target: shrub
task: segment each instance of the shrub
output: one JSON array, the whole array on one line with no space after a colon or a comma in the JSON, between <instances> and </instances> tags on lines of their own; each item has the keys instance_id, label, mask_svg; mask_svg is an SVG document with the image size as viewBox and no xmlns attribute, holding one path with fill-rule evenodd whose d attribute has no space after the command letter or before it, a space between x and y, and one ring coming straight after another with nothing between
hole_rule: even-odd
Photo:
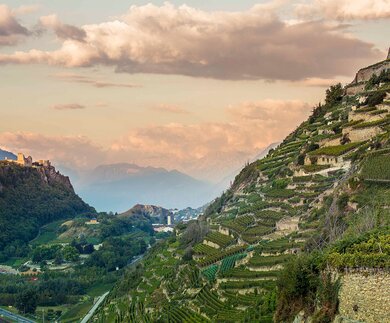
<instances>
[{"instance_id":1,"label":"shrub","mask_svg":"<svg viewBox=\"0 0 390 323\"><path fill-rule=\"evenodd\" d=\"M314 315L313 318L313 323L331 323L336 315L338 310L338 303L339 305L338 295L341 285L340 279L333 279L332 274L328 272L326 272L321 275L317 292L317 299L320 307Z\"/></svg>"},{"instance_id":2,"label":"shrub","mask_svg":"<svg viewBox=\"0 0 390 323\"><path fill-rule=\"evenodd\" d=\"M377 106L375 105L381 104L386 96L386 92L384 91L377 91L369 95L365 103L369 106L372 107Z\"/></svg>"},{"instance_id":3,"label":"shrub","mask_svg":"<svg viewBox=\"0 0 390 323\"><path fill-rule=\"evenodd\" d=\"M341 83L338 83L338 84L331 86L330 87L330 88L326 90L326 94L325 103L326 105L331 106L340 102L341 102L344 92Z\"/></svg>"},{"instance_id":4,"label":"shrub","mask_svg":"<svg viewBox=\"0 0 390 323\"><path fill-rule=\"evenodd\" d=\"M272 182L272 187L276 189L285 189L288 185L288 181L285 179L277 179Z\"/></svg>"},{"instance_id":5,"label":"shrub","mask_svg":"<svg viewBox=\"0 0 390 323\"><path fill-rule=\"evenodd\" d=\"M319 282L318 276L319 272L317 268L313 264L313 260L307 256L294 257L288 264L286 264L279 277L277 283L277 307L275 315L275 322L287 322L292 321L295 316L303 309L305 309L305 313L310 314L314 312L317 287Z\"/></svg>"}]
</instances>

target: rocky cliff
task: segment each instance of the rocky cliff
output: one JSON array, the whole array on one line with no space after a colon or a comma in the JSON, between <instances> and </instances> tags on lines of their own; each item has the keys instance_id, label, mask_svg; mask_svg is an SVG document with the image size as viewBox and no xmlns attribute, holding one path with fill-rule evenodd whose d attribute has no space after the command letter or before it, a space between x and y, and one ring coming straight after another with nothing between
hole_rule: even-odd
<instances>
[{"instance_id":1,"label":"rocky cliff","mask_svg":"<svg viewBox=\"0 0 390 323\"><path fill-rule=\"evenodd\" d=\"M22 246L37 235L40 227L45 224L60 219L71 218L79 214L86 213L94 213L95 210L82 201L75 193L68 177L63 176L52 167L23 167L13 163L1 162L0 165L0 257L7 255L15 248L15 245Z\"/></svg>"}]
</instances>

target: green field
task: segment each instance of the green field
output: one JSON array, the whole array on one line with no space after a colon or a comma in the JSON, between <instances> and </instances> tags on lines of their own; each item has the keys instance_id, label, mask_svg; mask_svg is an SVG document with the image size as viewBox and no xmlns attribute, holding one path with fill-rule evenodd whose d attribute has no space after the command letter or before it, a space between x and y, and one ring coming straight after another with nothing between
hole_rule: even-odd
<instances>
[{"instance_id":1,"label":"green field","mask_svg":"<svg viewBox=\"0 0 390 323\"><path fill-rule=\"evenodd\" d=\"M65 323L78 322L86 315L93 305L93 300L91 299L84 302L80 303L73 307L68 311L61 316L60 320Z\"/></svg>"},{"instance_id":2,"label":"green field","mask_svg":"<svg viewBox=\"0 0 390 323\"><path fill-rule=\"evenodd\" d=\"M93 286L87 290L87 294L92 297L96 297L100 296L106 292L111 290L114 285L114 283L105 283L107 284L101 283L103 284L98 284Z\"/></svg>"},{"instance_id":3,"label":"green field","mask_svg":"<svg viewBox=\"0 0 390 323\"><path fill-rule=\"evenodd\" d=\"M33 245L38 245L47 244L57 239L58 233L57 235L57 230L60 228L61 224L65 222L67 220L59 220L61 221L56 221L51 223L47 225L42 228L39 234L35 239L30 242Z\"/></svg>"}]
</instances>

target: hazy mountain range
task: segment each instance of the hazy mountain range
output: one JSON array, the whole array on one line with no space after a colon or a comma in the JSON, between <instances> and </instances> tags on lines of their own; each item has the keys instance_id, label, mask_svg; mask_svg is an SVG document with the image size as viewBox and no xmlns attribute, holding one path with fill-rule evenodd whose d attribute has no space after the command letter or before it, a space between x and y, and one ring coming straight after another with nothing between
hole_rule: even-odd
<instances>
[{"instance_id":1,"label":"hazy mountain range","mask_svg":"<svg viewBox=\"0 0 390 323\"><path fill-rule=\"evenodd\" d=\"M71 177L75 188L78 194L88 203L100 211L107 211L122 212L126 210L131 206L137 204L147 204L160 205L166 208L184 208L190 206L197 207L204 204L217 196L220 192L220 188L211 183L198 180L176 170L169 171L163 168L143 167L137 165L125 163L120 164L102 165L88 172L81 172L77 173L73 170L65 169L60 170Z\"/></svg>"},{"instance_id":2,"label":"hazy mountain range","mask_svg":"<svg viewBox=\"0 0 390 323\"><path fill-rule=\"evenodd\" d=\"M102 165L88 171L78 170L58 165L57 168L64 174L69 176L78 195L85 201L100 211L123 212L135 204L147 204L160 205L168 209L173 208L183 209L189 207L197 208L211 201L230 186L235 177L239 172L243 165L237 166L225 172L221 180L217 181L206 181L197 179L179 171L152 167L144 167L129 163L119 163L117 164ZM0 150L0 160L5 158L16 159L14 154L4 150ZM252 159L255 160L263 157L277 144L272 144Z\"/></svg>"},{"instance_id":3,"label":"hazy mountain range","mask_svg":"<svg viewBox=\"0 0 390 323\"><path fill-rule=\"evenodd\" d=\"M16 160L17 158L18 157L14 154L8 151L0 149L0 160L3 160L7 158L7 159L11 159Z\"/></svg>"},{"instance_id":4,"label":"hazy mountain range","mask_svg":"<svg viewBox=\"0 0 390 323\"><path fill-rule=\"evenodd\" d=\"M107 211L122 212L126 210L131 206L137 204L150 204L162 206L168 209L173 208L182 209L188 207L197 208L211 201L228 188L235 177L239 172L243 165L233 169L218 182L205 181L199 180L176 170L169 171L163 168L144 167L128 163L118 163L120 164L101 165L88 172L77 172L73 170L62 168L61 171L71 177L74 186L78 194L88 203L100 211ZM277 146L277 143L273 143L250 160L248 162L263 158L267 154L269 150Z\"/></svg>"}]
</instances>

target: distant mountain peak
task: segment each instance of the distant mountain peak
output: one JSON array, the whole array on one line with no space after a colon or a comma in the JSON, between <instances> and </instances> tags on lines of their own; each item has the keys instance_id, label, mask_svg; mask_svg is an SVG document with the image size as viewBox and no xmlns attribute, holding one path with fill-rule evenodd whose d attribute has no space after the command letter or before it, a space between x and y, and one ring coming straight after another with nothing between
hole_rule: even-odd
<instances>
[{"instance_id":1,"label":"distant mountain peak","mask_svg":"<svg viewBox=\"0 0 390 323\"><path fill-rule=\"evenodd\" d=\"M151 205L136 204L132 208L127 211L120 214L119 213L119 217L146 216L144 217L151 218L158 218L160 223L166 223L167 221L168 216L172 216L172 212L169 210L159 206Z\"/></svg>"},{"instance_id":2,"label":"distant mountain peak","mask_svg":"<svg viewBox=\"0 0 390 323\"><path fill-rule=\"evenodd\" d=\"M10 159L12 160L16 160L17 158L17 156L11 152L8 152L10 151L0 149L0 160Z\"/></svg>"}]
</instances>

